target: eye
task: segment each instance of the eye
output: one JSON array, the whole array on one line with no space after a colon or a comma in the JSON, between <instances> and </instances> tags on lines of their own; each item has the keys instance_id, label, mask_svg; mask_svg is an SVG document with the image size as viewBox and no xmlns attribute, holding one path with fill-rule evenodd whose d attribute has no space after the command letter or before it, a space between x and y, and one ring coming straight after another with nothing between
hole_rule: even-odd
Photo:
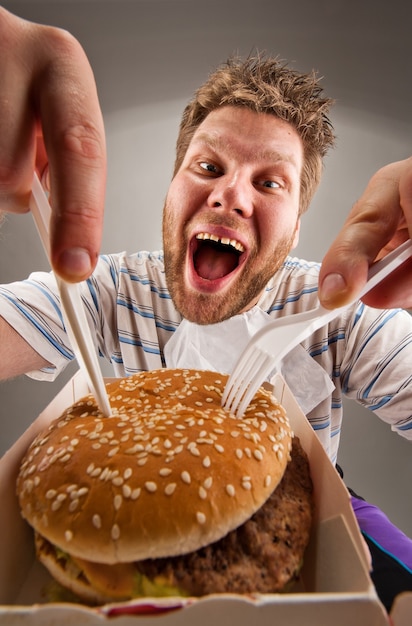
<instances>
[{"instance_id":1,"label":"eye","mask_svg":"<svg viewBox=\"0 0 412 626\"><path fill-rule=\"evenodd\" d=\"M219 168L215 165L212 163L205 161L203 161L199 163L200 168L211 174L220 174L221 172L220 168Z\"/></svg>"},{"instance_id":2,"label":"eye","mask_svg":"<svg viewBox=\"0 0 412 626\"><path fill-rule=\"evenodd\" d=\"M281 187L280 183L274 180L266 180L262 181L258 181L260 182L257 184L261 184L263 187L271 189L276 189L281 188Z\"/></svg>"}]
</instances>

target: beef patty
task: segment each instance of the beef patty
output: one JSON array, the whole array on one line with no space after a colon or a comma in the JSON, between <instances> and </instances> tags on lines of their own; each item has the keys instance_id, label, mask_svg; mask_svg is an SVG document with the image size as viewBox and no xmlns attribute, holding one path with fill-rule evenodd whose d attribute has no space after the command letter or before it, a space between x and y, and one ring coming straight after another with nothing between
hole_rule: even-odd
<instances>
[{"instance_id":1,"label":"beef patty","mask_svg":"<svg viewBox=\"0 0 412 626\"><path fill-rule=\"evenodd\" d=\"M200 596L212 593L270 593L282 591L297 578L303 561L304 552L309 539L313 510L312 485L310 477L308 459L297 437L294 437L292 446L291 457L281 482L266 502L247 522L218 541L195 552L175 557L141 561L136 564L137 569L151 580L158 576L166 579L172 585L185 590L187 595Z\"/></svg>"}]
</instances>

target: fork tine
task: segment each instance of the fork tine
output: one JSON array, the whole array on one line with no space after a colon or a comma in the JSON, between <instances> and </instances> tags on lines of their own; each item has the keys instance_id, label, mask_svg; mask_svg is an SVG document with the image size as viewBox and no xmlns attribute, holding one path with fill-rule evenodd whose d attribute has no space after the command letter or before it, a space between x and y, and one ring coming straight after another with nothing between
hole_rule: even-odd
<instances>
[{"instance_id":1,"label":"fork tine","mask_svg":"<svg viewBox=\"0 0 412 626\"><path fill-rule=\"evenodd\" d=\"M236 365L229 378L225 388L224 394L222 398L222 403L228 410L232 410L232 403L240 394L243 395L242 387L248 379L248 374L252 371L255 364L259 357L258 351L254 348L252 350L249 346L241 356L240 359ZM238 402L236 404L237 407Z\"/></svg>"},{"instance_id":2,"label":"fork tine","mask_svg":"<svg viewBox=\"0 0 412 626\"><path fill-rule=\"evenodd\" d=\"M255 369L253 376L245 379L242 386L245 388L245 392L236 396L237 401L236 406L233 410L238 418L242 417L257 391L270 372L273 370L273 356L263 351L259 351L259 364L257 369Z\"/></svg>"},{"instance_id":3,"label":"fork tine","mask_svg":"<svg viewBox=\"0 0 412 626\"><path fill-rule=\"evenodd\" d=\"M238 417L242 417L250 401L253 397L260 386L262 381L273 368L272 358L270 354L255 347L251 350L248 350L242 357L241 362L237 365L230 378L227 387L230 391L226 401L223 401L224 406Z\"/></svg>"}]
</instances>

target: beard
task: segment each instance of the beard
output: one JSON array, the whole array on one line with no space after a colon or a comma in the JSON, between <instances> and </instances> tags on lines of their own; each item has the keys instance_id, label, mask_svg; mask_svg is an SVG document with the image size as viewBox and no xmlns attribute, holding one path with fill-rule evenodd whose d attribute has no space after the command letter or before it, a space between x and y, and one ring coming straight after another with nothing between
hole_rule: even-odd
<instances>
[{"instance_id":1,"label":"beard","mask_svg":"<svg viewBox=\"0 0 412 626\"><path fill-rule=\"evenodd\" d=\"M166 281L171 297L178 312L188 321L202 325L218 323L253 307L257 302L261 294L269 281L282 264L293 246L295 231L279 240L273 248L262 253L258 246L251 250L247 261L243 266L237 277L232 281L229 287L218 292L210 293L201 292L187 285L185 279L185 267L189 243L188 238L183 232L183 237L178 240L172 218L173 212L165 208L163 222L164 257Z\"/></svg>"}]
</instances>

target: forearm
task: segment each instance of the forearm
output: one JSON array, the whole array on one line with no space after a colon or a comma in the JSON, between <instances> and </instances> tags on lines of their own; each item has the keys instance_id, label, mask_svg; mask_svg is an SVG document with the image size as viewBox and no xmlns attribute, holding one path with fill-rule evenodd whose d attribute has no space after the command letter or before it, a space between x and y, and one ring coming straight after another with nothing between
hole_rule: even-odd
<instances>
[{"instance_id":1,"label":"forearm","mask_svg":"<svg viewBox=\"0 0 412 626\"><path fill-rule=\"evenodd\" d=\"M0 315L0 380L6 380L31 371L50 366L50 364L31 347Z\"/></svg>"}]
</instances>

